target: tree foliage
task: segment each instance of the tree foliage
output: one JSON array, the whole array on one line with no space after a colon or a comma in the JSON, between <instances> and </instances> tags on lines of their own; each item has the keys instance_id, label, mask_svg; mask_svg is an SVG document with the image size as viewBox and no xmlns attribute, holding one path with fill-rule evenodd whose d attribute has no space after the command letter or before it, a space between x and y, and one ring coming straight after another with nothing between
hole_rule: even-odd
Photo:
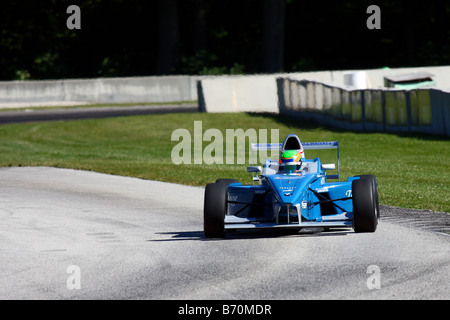
<instances>
[{"instance_id":1,"label":"tree foliage","mask_svg":"<svg viewBox=\"0 0 450 320\"><path fill-rule=\"evenodd\" d=\"M450 2L445 0L422 2L381 0L376 3L381 9L381 30L368 30L366 26L368 1L246 0L213 1L209 0L83 0L77 1L55 0L3 0L0 15L0 80L131 76L138 76L162 74L229 74L308 71L318 70L441 65L450 65ZM69 30L66 26L67 6L77 4L81 10L82 30Z\"/></svg>"}]
</instances>

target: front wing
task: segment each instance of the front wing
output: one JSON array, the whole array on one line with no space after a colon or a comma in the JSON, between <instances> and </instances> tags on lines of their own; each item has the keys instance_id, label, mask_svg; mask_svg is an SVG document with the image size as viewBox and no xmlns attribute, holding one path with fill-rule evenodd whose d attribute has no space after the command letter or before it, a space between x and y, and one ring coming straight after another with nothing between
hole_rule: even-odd
<instances>
[{"instance_id":1,"label":"front wing","mask_svg":"<svg viewBox=\"0 0 450 320\"><path fill-rule=\"evenodd\" d=\"M322 228L353 228L353 220L341 220L319 221L301 221L294 223L289 223L279 224L275 222L258 222L258 219L252 218L243 218L232 216L227 215L225 218L225 230L248 229L256 229L279 228L315 228L313 227Z\"/></svg>"}]
</instances>

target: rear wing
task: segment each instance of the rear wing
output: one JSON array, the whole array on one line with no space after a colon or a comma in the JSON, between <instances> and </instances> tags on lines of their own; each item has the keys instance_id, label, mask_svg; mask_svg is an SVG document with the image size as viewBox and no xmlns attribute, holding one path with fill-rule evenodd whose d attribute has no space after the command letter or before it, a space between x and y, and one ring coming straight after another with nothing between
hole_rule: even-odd
<instances>
[{"instance_id":1,"label":"rear wing","mask_svg":"<svg viewBox=\"0 0 450 320\"><path fill-rule=\"evenodd\" d=\"M313 150L332 149L336 149L337 155L337 175L326 175L327 179L335 179L339 180L339 141L327 141L323 142L303 142L302 145L304 150ZM252 143L251 146L252 152L251 159L253 164L253 152L256 152L260 150L281 150L282 146L282 143Z\"/></svg>"}]
</instances>

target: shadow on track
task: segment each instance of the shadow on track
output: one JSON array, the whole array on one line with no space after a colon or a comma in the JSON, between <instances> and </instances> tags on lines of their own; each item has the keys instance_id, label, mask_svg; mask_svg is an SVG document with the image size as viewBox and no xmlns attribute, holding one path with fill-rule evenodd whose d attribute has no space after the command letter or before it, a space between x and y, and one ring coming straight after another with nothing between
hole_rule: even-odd
<instances>
[{"instance_id":1,"label":"shadow on track","mask_svg":"<svg viewBox=\"0 0 450 320\"><path fill-rule=\"evenodd\" d=\"M210 238L211 239L206 238L203 231L191 231L167 232L155 233L159 235L167 236L169 238L161 239L152 239L146 241L150 242L179 241L195 240L208 241L217 241L255 239L267 238L298 237L314 237L337 236L344 236L350 233L355 233L351 230L347 229L335 229L327 231L317 228L306 228L299 231L297 230L241 230L226 232L225 237L220 239Z\"/></svg>"}]
</instances>

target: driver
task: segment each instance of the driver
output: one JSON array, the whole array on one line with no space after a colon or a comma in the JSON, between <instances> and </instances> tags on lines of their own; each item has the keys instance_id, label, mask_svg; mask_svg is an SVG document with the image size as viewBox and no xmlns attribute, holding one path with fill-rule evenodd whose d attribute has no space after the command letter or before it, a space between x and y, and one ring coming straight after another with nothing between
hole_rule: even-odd
<instances>
[{"instance_id":1,"label":"driver","mask_svg":"<svg viewBox=\"0 0 450 320\"><path fill-rule=\"evenodd\" d=\"M295 150L288 150L283 152L280 156L279 163L280 167L280 171L286 173L298 173L302 171L302 164L303 160L302 155L299 151Z\"/></svg>"}]
</instances>

